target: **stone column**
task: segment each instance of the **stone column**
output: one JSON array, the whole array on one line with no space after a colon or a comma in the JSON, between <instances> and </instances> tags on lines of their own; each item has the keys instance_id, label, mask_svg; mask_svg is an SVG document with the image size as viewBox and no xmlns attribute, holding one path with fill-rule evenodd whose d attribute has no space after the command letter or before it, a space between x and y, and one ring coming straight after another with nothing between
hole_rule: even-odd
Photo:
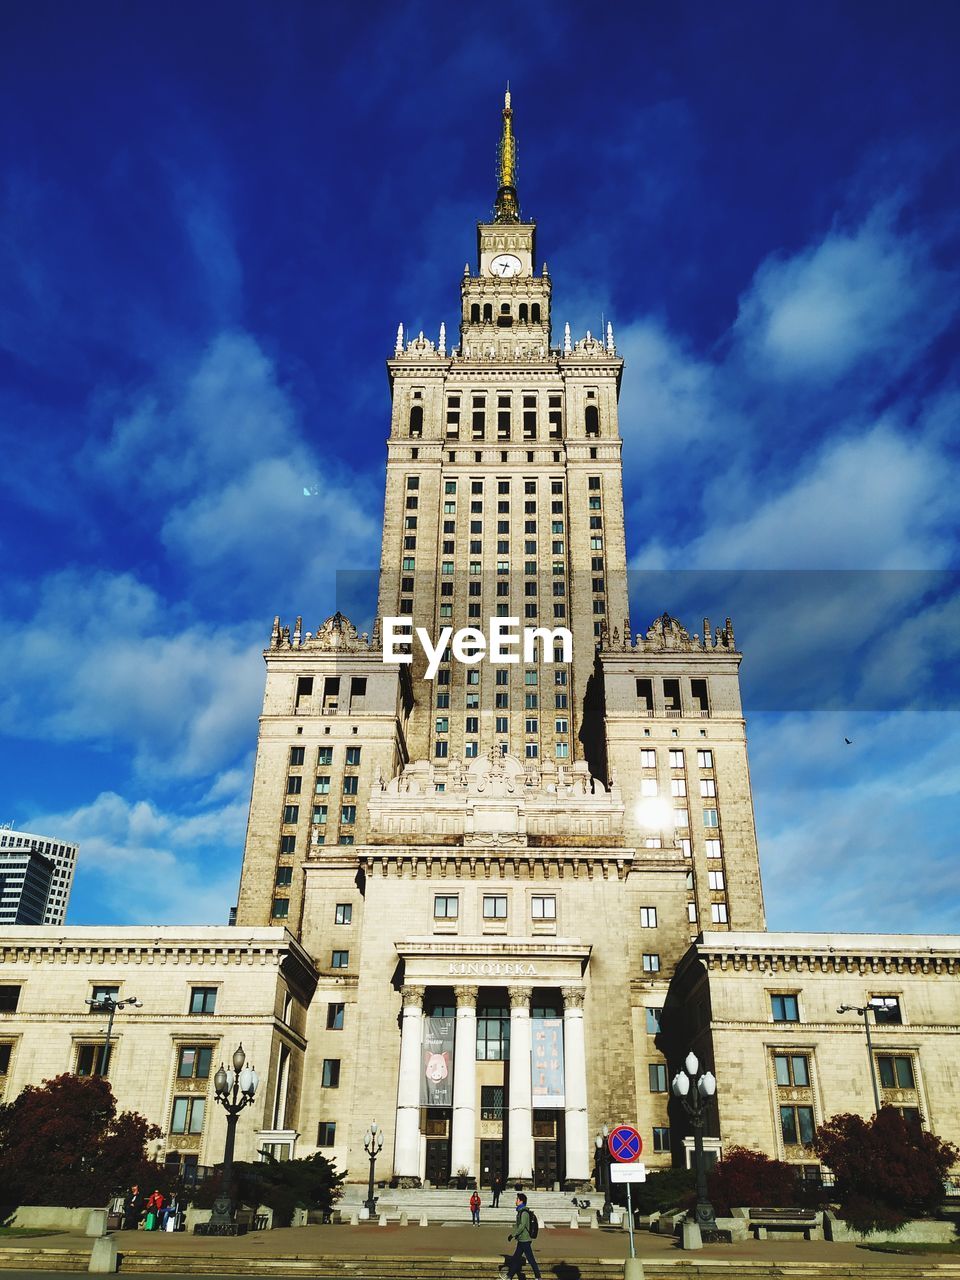
<instances>
[{"instance_id":1,"label":"stone column","mask_svg":"<svg viewBox=\"0 0 960 1280\"><path fill-rule=\"evenodd\" d=\"M531 1030L529 1006L530 988L511 988L510 993L511 1012L510 1025L509 1109L508 1182L532 1182L533 1163L531 1060Z\"/></svg>"},{"instance_id":2,"label":"stone column","mask_svg":"<svg viewBox=\"0 0 960 1280\"><path fill-rule=\"evenodd\" d=\"M420 1133L419 1129L420 1083L422 1068L422 1012L423 989L404 985L401 990L403 1004L394 1157L394 1175L399 1178L420 1179Z\"/></svg>"},{"instance_id":3,"label":"stone column","mask_svg":"<svg viewBox=\"0 0 960 1280\"><path fill-rule=\"evenodd\" d=\"M567 1181L588 1182L591 1176L590 1149L587 1115L586 1061L583 1010L584 990L579 987L563 988L565 1123L565 1160Z\"/></svg>"},{"instance_id":4,"label":"stone column","mask_svg":"<svg viewBox=\"0 0 960 1280\"><path fill-rule=\"evenodd\" d=\"M455 987L457 1005L455 1039L451 1158L451 1172L454 1176L462 1168L466 1168L470 1177L475 1175L476 1097L476 1013L477 991L471 987Z\"/></svg>"}]
</instances>

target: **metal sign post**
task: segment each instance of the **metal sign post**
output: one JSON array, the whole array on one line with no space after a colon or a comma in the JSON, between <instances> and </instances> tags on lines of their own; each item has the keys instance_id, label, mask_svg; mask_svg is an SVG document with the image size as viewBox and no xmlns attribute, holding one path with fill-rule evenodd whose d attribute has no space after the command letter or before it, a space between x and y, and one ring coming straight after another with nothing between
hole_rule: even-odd
<instances>
[{"instance_id":1,"label":"metal sign post","mask_svg":"<svg viewBox=\"0 0 960 1280\"><path fill-rule=\"evenodd\" d=\"M646 1173L644 1165L637 1163L642 1150L642 1139L639 1133L633 1126L619 1125L610 1134L608 1140L609 1150L616 1164L610 1168L611 1181L625 1183L627 1190L627 1207L630 1259L636 1259L633 1216L632 1211L631 1183L635 1181L645 1181Z\"/></svg>"}]
</instances>

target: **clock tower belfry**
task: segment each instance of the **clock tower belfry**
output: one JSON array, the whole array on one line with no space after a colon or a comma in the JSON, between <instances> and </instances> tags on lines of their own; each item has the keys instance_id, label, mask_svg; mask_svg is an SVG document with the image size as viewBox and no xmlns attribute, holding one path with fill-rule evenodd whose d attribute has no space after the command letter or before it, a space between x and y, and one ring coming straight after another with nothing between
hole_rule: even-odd
<instances>
[{"instance_id":1,"label":"clock tower belfry","mask_svg":"<svg viewBox=\"0 0 960 1280\"><path fill-rule=\"evenodd\" d=\"M505 93L502 130L498 151L498 189L492 222L478 222L478 275L472 276L467 266L462 283L461 352L479 359L514 358L521 353L546 353L550 345L550 310L551 282L544 265L540 276L535 276L536 223L522 220L516 186L517 170L517 144L513 129L510 90Z\"/></svg>"}]
</instances>

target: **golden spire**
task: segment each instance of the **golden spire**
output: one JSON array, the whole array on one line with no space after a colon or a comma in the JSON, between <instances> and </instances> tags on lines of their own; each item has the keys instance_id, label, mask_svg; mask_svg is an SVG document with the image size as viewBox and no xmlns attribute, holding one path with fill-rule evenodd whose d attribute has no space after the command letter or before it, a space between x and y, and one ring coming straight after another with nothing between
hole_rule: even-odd
<instances>
[{"instance_id":1,"label":"golden spire","mask_svg":"<svg viewBox=\"0 0 960 1280\"><path fill-rule=\"evenodd\" d=\"M511 96L508 81L504 100L502 133L498 148L498 191L495 206L495 222L518 222L520 214L516 188L517 166L517 145L512 124Z\"/></svg>"}]
</instances>

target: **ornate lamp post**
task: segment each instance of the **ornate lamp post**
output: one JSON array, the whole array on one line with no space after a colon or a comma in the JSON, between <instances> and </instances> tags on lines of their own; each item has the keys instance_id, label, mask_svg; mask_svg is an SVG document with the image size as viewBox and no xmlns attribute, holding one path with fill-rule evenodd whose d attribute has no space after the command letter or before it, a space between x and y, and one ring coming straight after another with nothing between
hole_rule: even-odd
<instances>
[{"instance_id":1,"label":"ornate lamp post","mask_svg":"<svg viewBox=\"0 0 960 1280\"><path fill-rule=\"evenodd\" d=\"M863 1018L865 1030L871 1080L875 1105L875 1111L879 1113L881 1105L874 1058L870 1024L868 1014L872 1010L876 1019L878 1011L896 1007L898 1003L895 998L885 997L872 997L865 1006L854 1006L843 1004L837 1008L837 1013L855 1012Z\"/></svg>"},{"instance_id":2,"label":"ornate lamp post","mask_svg":"<svg viewBox=\"0 0 960 1280\"><path fill-rule=\"evenodd\" d=\"M241 1043L232 1058L232 1069L226 1069L221 1065L214 1078L215 1097L227 1114L227 1132L222 1166L223 1170L221 1194L217 1197L205 1234L236 1234L237 1229L233 1219L232 1178L237 1120L243 1109L254 1101L259 1079L255 1069L247 1064L245 1053Z\"/></svg>"},{"instance_id":3,"label":"ornate lamp post","mask_svg":"<svg viewBox=\"0 0 960 1280\"><path fill-rule=\"evenodd\" d=\"M672 1092L680 1101L689 1118L694 1131L694 1139L697 1182L697 1201L694 1218L701 1231L717 1232L713 1207L708 1196L703 1144L703 1131L708 1100L716 1093L716 1079L709 1070L703 1073L694 1081L699 1068L698 1060L691 1050L684 1063L686 1070L681 1069L674 1077L672 1083Z\"/></svg>"},{"instance_id":4,"label":"ornate lamp post","mask_svg":"<svg viewBox=\"0 0 960 1280\"><path fill-rule=\"evenodd\" d=\"M364 1135L364 1148L369 1158L368 1196L365 1205L372 1220L376 1210L376 1199L374 1195L375 1166L377 1157L383 1146L383 1132L374 1119Z\"/></svg>"},{"instance_id":5,"label":"ornate lamp post","mask_svg":"<svg viewBox=\"0 0 960 1280\"><path fill-rule=\"evenodd\" d=\"M108 1013L108 1023L104 1047L101 1054L100 1075L105 1077L108 1071L111 1048L112 1029L115 1015L118 1010L128 1006L138 1008L142 1007L142 1002L137 998L133 996L120 1000L108 994L96 999L90 999L84 1000L92 1012Z\"/></svg>"},{"instance_id":6,"label":"ornate lamp post","mask_svg":"<svg viewBox=\"0 0 960 1280\"><path fill-rule=\"evenodd\" d=\"M604 1192L604 1201L600 1216L602 1221L609 1222L611 1209L610 1188L610 1160L609 1149L607 1140L610 1132L609 1126L605 1123L595 1137L596 1159L600 1185L598 1189Z\"/></svg>"}]
</instances>

